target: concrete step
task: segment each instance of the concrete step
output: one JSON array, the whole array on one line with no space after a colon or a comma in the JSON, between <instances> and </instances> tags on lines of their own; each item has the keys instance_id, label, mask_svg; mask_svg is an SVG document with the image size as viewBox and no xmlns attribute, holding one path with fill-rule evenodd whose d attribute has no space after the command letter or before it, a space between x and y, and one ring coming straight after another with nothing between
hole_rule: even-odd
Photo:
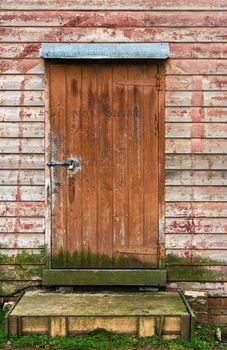
<instances>
[{"instance_id":1,"label":"concrete step","mask_svg":"<svg viewBox=\"0 0 227 350\"><path fill-rule=\"evenodd\" d=\"M194 316L182 295L178 293L167 292L147 293L134 293L130 292L118 293L114 292L102 293L63 293L45 292L41 290L39 291L29 291L25 293L8 314L5 321L5 329L7 334L15 335L36 334L48 334L51 336L55 336L59 335L64 337L85 334L99 328L112 332L124 334L135 335L142 337L147 336L157 336L167 339L190 338L193 331L193 326Z\"/></svg>"}]
</instances>

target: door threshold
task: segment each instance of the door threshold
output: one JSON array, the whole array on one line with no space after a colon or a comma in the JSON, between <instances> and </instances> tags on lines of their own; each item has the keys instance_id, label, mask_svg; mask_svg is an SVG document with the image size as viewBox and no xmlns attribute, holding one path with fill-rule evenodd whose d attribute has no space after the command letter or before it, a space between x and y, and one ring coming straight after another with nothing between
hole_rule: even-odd
<instances>
[{"instance_id":1,"label":"door threshold","mask_svg":"<svg viewBox=\"0 0 227 350\"><path fill-rule=\"evenodd\" d=\"M42 284L45 286L96 286L155 286L162 287L166 285L166 270L152 269L47 269L43 271L43 280Z\"/></svg>"}]
</instances>

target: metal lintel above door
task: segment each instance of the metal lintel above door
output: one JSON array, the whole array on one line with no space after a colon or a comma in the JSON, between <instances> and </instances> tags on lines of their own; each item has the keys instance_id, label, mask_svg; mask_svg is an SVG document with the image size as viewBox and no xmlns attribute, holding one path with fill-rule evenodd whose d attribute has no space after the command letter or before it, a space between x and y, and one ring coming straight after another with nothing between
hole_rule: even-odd
<instances>
[{"instance_id":1,"label":"metal lintel above door","mask_svg":"<svg viewBox=\"0 0 227 350\"><path fill-rule=\"evenodd\" d=\"M46 43L41 45L41 57L48 59L167 59L169 56L169 43L74 43L48 44Z\"/></svg>"}]
</instances>

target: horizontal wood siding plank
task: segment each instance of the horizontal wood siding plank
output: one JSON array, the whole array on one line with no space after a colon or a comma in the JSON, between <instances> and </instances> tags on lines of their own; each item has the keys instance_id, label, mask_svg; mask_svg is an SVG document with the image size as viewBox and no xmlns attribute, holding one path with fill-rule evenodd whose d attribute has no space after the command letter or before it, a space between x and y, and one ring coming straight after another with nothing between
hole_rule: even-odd
<instances>
[{"instance_id":1,"label":"horizontal wood siding plank","mask_svg":"<svg viewBox=\"0 0 227 350\"><path fill-rule=\"evenodd\" d=\"M226 249L227 251L227 235L225 234L220 234L217 233L213 234L195 234L197 235L191 234L166 234L166 248L169 249L219 249L221 250Z\"/></svg>"},{"instance_id":2,"label":"horizontal wood siding plank","mask_svg":"<svg viewBox=\"0 0 227 350\"><path fill-rule=\"evenodd\" d=\"M219 59L223 58L227 58L227 44L225 43L221 44L217 43L210 42L212 43L170 43L170 57L172 58L193 59L199 58L197 59L207 59L205 58L214 59L219 58Z\"/></svg>"},{"instance_id":3,"label":"horizontal wood siding plank","mask_svg":"<svg viewBox=\"0 0 227 350\"><path fill-rule=\"evenodd\" d=\"M43 90L44 88L44 77L39 75L0 75L0 89L3 90L22 90L20 91L29 90Z\"/></svg>"},{"instance_id":4,"label":"horizontal wood siding plank","mask_svg":"<svg viewBox=\"0 0 227 350\"><path fill-rule=\"evenodd\" d=\"M44 169L44 155L28 155L18 154L13 155L9 154L0 155L0 169Z\"/></svg>"},{"instance_id":5,"label":"horizontal wood siding plank","mask_svg":"<svg viewBox=\"0 0 227 350\"><path fill-rule=\"evenodd\" d=\"M171 138L173 139L166 139L165 142L165 150L166 154L176 153L180 154L184 153L185 154L196 153L201 154L205 153L206 154L215 154L217 153L222 154L226 154L227 150L227 139L202 139L196 138L184 139L178 138L180 139L175 139Z\"/></svg>"},{"instance_id":6,"label":"horizontal wood siding plank","mask_svg":"<svg viewBox=\"0 0 227 350\"><path fill-rule=\"evenodd\" d=\"M98 0L65 0L64 2L56 0L50 0L47 2L44 0L17 0L17 3L13 0L5 0L1 7L5 10L53 10L51 9L60 10L124 10L128 9L133 10L189 10L227 10L227 5L225 0L221 0L217 1L213 0L199 0L195 2L194 0L170 0L166 1L164 0L158 1L152 0L133 0L129 2L125 0L119 2L119 0L104 0L101 2Z\"/></svg>"},{"instance_id":7,"label":"horizontal wood siding plank","mask_svg":"<svg viewBox=\"0 0 227 350\"><path fill-rule=\"evenodd\" d=\"M175 74L184 75L184 74L191 75L195 74L200 75L212 75L210 74L219 75L226 75L227 73L227 61L222 59L218 60L208 59L185 59L181 60L177 59L167 61L166 68L166 74L175 75Z\"/></svg>"},{"instance_id":8,"label":"horizontal wood siding plank","mask_svg":"<svg viewBox=\"0 0 227 350\"><path fill-rule=\"evenodd\" d=\"M44 186L1 186L0 191L0 200L3 201L17 201L15 200L24 201L41 201L45 200L45 191Z\"/></svg>"},{"instance_id":9,"label":"horizontal wood siding plank","mask_svg":"<svg viewBox=\"0 0 227 350\"><path fill-rule=\"evenodd\" d=\"M191 59L200 58L204 59L205 58L213 59L220 58L227 58L227 43L170 43L170 58L176 58ZM2 43L0 49L0 58L13 58L17 59L19 58L23 59L28 58L40 58L40 51L41 43Z\"/></svg>"},{"instance_id":10,"label":"horizontal wood siding plank","mask_svg":"<svg viewBox=\"0 0 227 350\"><path fill-rule=\"evenodd\" d=\"M218 220L215 218L166 218L166 224L165 229L166 233L190 233L194 234L201 233L205 234L214 233L227 233L227 218L219 218ZM206 240L206 236L204 236L204 240ZM196 248L194 247L190 247L190 249ZM179 236L179 240L181 239ZM186 248L189 249L189 247Z\"/></svg>"},{"instance_id":11,"label":"horizontal wood siding plank","mask_svg":"<svg viewBox=\"0 0 227 350\"><path fill-rule=\"evenodd\" d=\"M37 153L35 154L40 153L40 154L44 153L44 138L42 139L38 139L14 138L8 139L10 138L0 138L0 151L1 153L14 154L22 154L26 153L28 154Z\"/></svg>"},{"instance_id":12,"label":"horizontal wood siding plank","mask_svg":"<svg viewBox=\"0 0 227 350\"><path fill-rule=\"evenodd\" d=\"M223 265L227 265L227 257L226 250L222 250L218 249L217 250L213 249L202 250L198 249L168 249L166 250L167 258L167 264L174 265L198 265L211 266L215 265L218 266ZM167 257L170 256L170 258Z\"/></svg>"},{"instance_id":13,"label":"horizontal wood siding plank","mask_svg":"<svg viewBox=\"0 0 227 350\"><path fill-rule=\"evenodd\" d=\"M5 217L0 217L0 232L10 232L8 233L16 232L14 233L21 232L28 233L32 232L43 233L45 229L45 220L42 218L36 218L35 220L32 218L15 218L9 217L3 218Z\"/></svg>"},{"instance_id":14,"label":"horizontal wood siding plank","mask_svg":"<svg viewBox=\"0 0 227 350\"><path fill-rule=\"evenodd\" d=\"M227 168L227 160L225 155L218 154L214 155L198 154L193 154L189 155L187 154L183 155L173 154L167 154L166 157L166 169L177 169L188 170L192 169L205 170L226 170Z\"/></svg>"},{"instance_id":15,"label":"horizontal wood siding plank","mask_svg":"<svg viewBox=\"0 0 227 350\"><path fill-rule=\"evenodd\" d=\"M165 88L168 92L169 91L188 90L186 91L195 90L201 91L214 90L220 91L223 90L227 90L227 76L201 76L197 75L195 76L167 76L165 84Z\"/></svg>"},{"instance_id":16,"label":"horizontal wood siding plank","mask_svg":"<svg viewBox=\"0 0 227 350\"><path fill-rule=\"evenodd\" d=\"M209 107L207 108L199 106L200 107L166 107L165 112L165 118L167 122L212 122L216 123L217 122L221 122L226 123L227 121L227 108L223 107Z\"/></svg>"},{"instance_id":17,"label":"horizontal wood siding plank","mask_svg":"<svg viewBox=\"0 0 227 350\"><path fill-rule=\"evenodd\" d=\"M22 248L29 249L39 248L45 244L45 236L44 234L36 233L0 233L1 248L3 249L5 247L8 249L18 249Z\"/></svg>"},{"instance_id":18,"label":"horizontal wood siding plank","mask_svg":"<svg viewBox=\"0 0 227 350\"><path fill-rule=\"evenodd\" d=\"M44 264L46 259L44 249L38 249L34 248L30 249L26 249L12 248L13 249L7 248L0 248L0 265L5 265L24 264L22 265L31 264Z\"/></svg>"},{"instance_id":19,"label":"horizontal wood siding plank","mask_svg":"<svg viewBox=\"0 0 227 350\"><path fill-rule=\"evenodd\" d=\"M176 28L178 29L168 27L166 28L155 26L156 27L132 28L86 28L48 27L44 28L38 27L2 27L1 42L41 42L48 42L52 43L57 42L226 42L227 30L226 26L221 29L217 28L181 28Z\"/></svg>"},{"instance_id":20,"label":"horizontal wood siding plank","mask_svg":"<svg viewBox=\"0 0 227 350\"><path fill-rule=\"evenodd\" d=\"M12 123L2 122L4 123L0 123L0 137L5 138L15 137L22 138L40 138L44 137L44 123L42 122L38 123L26 122Z\"/></svg>"},{"instance_id":21,"label":"horizontal wood siding plank","mask_svg":"<svg viewBox=\"0 0 227 350\"><path fill-rule=\"evenodd\" d=\"M32 105L39 106L44 106L44 95L43 91L2 91L1 94L0 104L3 106L3 105L10 106L18 106L16 105L25 106L34 106Z\"/></svg>"},{"instance_id":22,"label":"horizontal wood siding plank","mask_svg":"<svg viewBox=\"0 0 227 350\"><path fill-rule=\"evenodd\" d=\"M170 43L170 58L197 59L204 58L213 59L222 59L227 58L227 43ZM40 58L40 51L41 43L2 43L0 47L0 58L12 58L16 59L21 58Z\"/></svg>"},{"instance_id":23,"label":"horizontal wood siding plank","mask_svg":"<svg viewBox=\"0 0 227 350\"><path fill-rule=\"evenodd\" d=\"M23 58L19 59L5 59L1 60L1 68L0 73L3 74L44 74L45 71L44 62L41 58L37 59L30 59Z\"/></svg>"},{"instance_id":24,"label":"horizontal wood siding plank","mask_svg":"<svg viewBox=\"0 0 227 350\"><path fill-rule=\"evenodd\" d=\"M24 44L20 43L16 43L12 44L8 43L1 43L0 50L0 58L12 58L16 59L33 58L40 58L40 50L41 44L35 43L28 43Z\"/></svg>"},{"instance_id":25,"label":"horizontal wood siding plank","mask_svg":"<svg viewBox=\"0 0 227 350\"><path fill-rule=\"evenodd\" d=\"M32 121L30 122L44 121L44 108L42 107L35 107L33 106L20 108L22 107L10 107L6 106L8 107L0 107L0 122L10 122L25 121L23 122Z\"/></svg>"},{"instance_id":26,"label":"horizontal wood siding plank","mask_svg":"<svg viewBox=\"0 0 227 350\"><path fill-rule=\"evenodd\" d=\"M12 280L21 281L40 281L41 283L42 273L42 269L40 266L34 265L10 265L12 266L6 265L0 265L0 281L14 281Z\"/></svg>"},{"instance_id":27,"label":"horizontal wood siding plank","mask_svg":"<svg viewBox=\"0 0 227 350\"><path fill-rule=\"evenodd\" d=\"M0 216L9 217L16 217L14 216L23 217L44 217L45 215L45 203L43 202L22 202L19 201L15 202L0 202Z\"/></svg>"},{"instance_id":28,"label":"horizontal wood siding plank","mask_svg":"<svg viewBox=\"0 0 227 350\"><path fill-rule=\"evenodd\" d=\"M69 11L65 12L45 11L6 11L1 13L1 26L6 26L21 27L25 26L44 27L99 27L148 27L152 26L177 27L225 27L227 22L227 12L197 12L191 11L181 13L172 11L165 12L145 11L141 12L125 11L120 12L116 11L107 12L97 11L93 12L89 11Z\"/></svg>"},{"instance_id":29,"label":"horizontal wood siding plank","mask_svg":"<svg viewBox=\"0 0 227 350\"><path fill-rule=\"evenodd\" d=\"M227 92L225 91L207 91L203 92L202 90L198 91L192 91L194 92L186 91L167 91L166 94L166 106L195 106L218 107L216 106L226 107L227 105Z\"/></svg>"},{"instance_id":30,"label":"horizontal wood siding plank","mask_svg":"<svg viewBox=\"0 0 227 350\"><path fill-rule=\"evenodd\" d=\"M22 185L44 185L45 181L44 176L44 171L42 170L1 170L0 173L0 185L16 185L19 183Z\"/></svg>"},{"instance_id":31,"label":"horizontal wood siding plank","mask_svg":"<svg viewBox=\"0 0 227 350\"><path fill-rule=\"evenodd\" d=\"M167 268L168 280L171 281L209 281L216 282L222 281L226 282L227 280L227 266L217 267L216 266L201 268L202 267L192 266L176 267L170 266L172 267Z\"/></svg>"},{"instance_id":32,"label":"horizontal wood siding plank","mask_svg":"<svg viewBox=\"0 0 227 350\"><path fill-rule=\"evenodd\" d=\"M166 217L186 217L184 218L191 217L189 218L198 217L202 217L206 218L213 217L217 218L222 217L227 217L227 202L189 202L191 203L185 202L167 202L166 205Z\"/></svg>"},{"instance_id":33,"label":"horizontal wood siding plank","mask_svg":"<svg viewBox=\"0 0 227 350\"><path fill-rule=\"evenodd\" d=\"M15 292L18 292L23 290L27 287L36 287L41 285L41 281L33 281L29 280L31 281L1 281L0 284L0 295L3 296L9 296L15 294Z\"/></svg>"},{"instance_id":34,"label":"horizontal wood siding plank","mask_svg":"<svg viewBox=\"0 0 227 350\"><path fill-rule=\"evenodd\" d=\"M178 202L191 201L206 201L204 202L211 201L218 201L222 202L227 201L227 187L221 186L199 186L189 187L183 186L166 186L166 193L165 197L166 201L174 201Z\"/></svg>"},{"instance_id":35,"label":"horizontal wood siding plank","mask_svg":"<svg viewBox=\"0 0 227 350\"><path fill-rule=\"evenodd\" d=\"M165 181L166 185L209 185L207 186L216 185L227 185L227 171L208 171L210 170L203 171L183 170L185 171L179 170L167 170L166 173Z\"/></svg>"},{"instance_id":36,"label":"horizontal wood siding plank","mask_svg":"<svg viewBox=\"0 0 227 350\"><path fill-rule=\"evenodd\" d=\"M167 291L176 291L189 290L200 291L209 293L209 295L222 295L226 294L227 283L225 282L194 282L196 281L190 282L182 282L178 281L180 282L168 282L167 285Z\"/></svg>"},{"instance_id":37,"label":"horizontal wood siding plank","mask_svg":"<svg viewBox=\"0 0 227 350\"><path fill-rule=\"evenodd\" d=\"M206 123L201 123L166 123L165 127L166 135L167 138L201 138L199 139L206 138L226 138L227 136L227 124L220 123ZM226 94L226 101L227 99L227 92Z\"/></svg>"}]
</instances>

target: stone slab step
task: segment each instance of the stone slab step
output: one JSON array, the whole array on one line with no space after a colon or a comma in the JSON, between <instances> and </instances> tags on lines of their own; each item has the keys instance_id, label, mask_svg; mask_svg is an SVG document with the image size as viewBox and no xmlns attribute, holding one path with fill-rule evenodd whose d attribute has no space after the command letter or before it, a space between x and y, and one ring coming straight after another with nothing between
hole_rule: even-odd
<instances>
[{"instance_id":1,"label":"stone slab step","mask_svg":"<svg viewBox=\"0 0 227 350\"><path fill-rule=\"evenodd\" d=\"M47 334L51 336L55 336L59 335L64 337L85 334L99 328L115 333L135 335L142 337L156 335L165 339L190 338L193 331L193 324L194 316L181 294L169 292L145 293L133 293L129 292L119 293L60 293L46 292L41 291L27 291L8 314L5 321L5 329L7 334L17 335L34 334Z\"/></svg>"}]
</instances>

